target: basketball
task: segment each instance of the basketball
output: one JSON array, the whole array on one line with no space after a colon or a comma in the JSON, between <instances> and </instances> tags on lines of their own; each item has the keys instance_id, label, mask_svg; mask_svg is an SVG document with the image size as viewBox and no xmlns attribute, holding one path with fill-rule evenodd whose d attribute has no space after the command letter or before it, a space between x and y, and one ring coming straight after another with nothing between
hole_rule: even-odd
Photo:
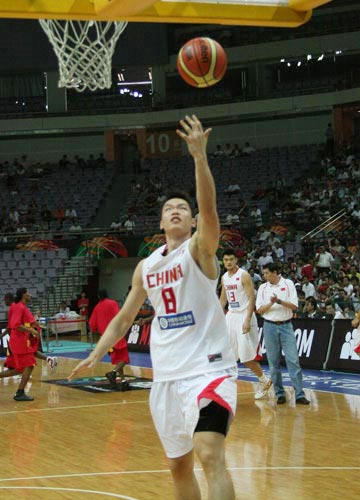
<instances>
[{"instance_id":1,"label":"basketball","mask_svg":"<svg viewBox=\"0 0 360 500\"><path fill-rule=\"evenodd\" d=\"M190 85L199 88L203 88L212 86L219 82L225 74L227 66L227 58L224 50L219 43L209 38L200 37L188 41L180 50L177 59L177 68L180 75L183 80Z\"/></svg>"}]
</instances>

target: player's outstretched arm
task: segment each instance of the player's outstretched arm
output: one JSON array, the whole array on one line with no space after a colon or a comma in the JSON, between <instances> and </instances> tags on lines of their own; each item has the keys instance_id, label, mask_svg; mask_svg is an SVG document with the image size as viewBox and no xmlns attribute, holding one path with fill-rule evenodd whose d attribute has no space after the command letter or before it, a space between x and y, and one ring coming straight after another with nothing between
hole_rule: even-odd
<instances>
[{"instance_id":1,"label":"player's outstretched arm","mask_svg":"<svg viewBox=\"0 0 360 500\"><path fill-rule=\"evenodd\" d=\"M183 130L177 130L177 134L187 143L188 149L194 160L195 164L196 195L199 212L198 218L197 231L193 236L191 241L190 250L194 258L198 263L201 268L208 277L215 279L217 275L217 267L214 260L214 256L218 247L220 229L216 203L216 192L214 180L208 164L206 151L208 139L211 129L203 130L202 124L196 116L192 115L191 117L187 116L180 123Z\"/></svg>"},{"instance_id":2,"label":"player's outstretched arm","mask_svg":"<svg viewBox=\"0 0 360 500\"><path fill-rule=\"evenodd\" d=\"M140 262L134 272L132 283L132 287L123 307L117 315L112 319L103 335L94 349L89 356L78 364L71 373L67 379L71 380L79 373L86 369L94 366L108 351L119 340L124 337L131 326L138 312L146 297L146 293L142 284L142 262Z\"/></svg>"}]
</instances>

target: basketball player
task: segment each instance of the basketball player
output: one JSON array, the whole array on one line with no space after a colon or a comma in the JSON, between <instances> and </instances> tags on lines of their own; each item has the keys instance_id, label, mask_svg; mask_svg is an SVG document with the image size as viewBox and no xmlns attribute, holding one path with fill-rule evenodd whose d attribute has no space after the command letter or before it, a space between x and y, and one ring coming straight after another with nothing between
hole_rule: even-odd
<instances>
[{"instance_id":1,"label":"basketball player","mask_svg":"<svg viewBox=\"0 0 360 500\"><path fill-rule=\"evenodd\" d=\"M8 362L12 365L7 371L3 373L2 378L6 376L13 376L21 373L22 377L17 391L14 397L15 401L32 401L35 399L25 394L25 387L30 378L33 369L36 364L33 338L39 337L39 332L33 327L37 323L26 305L32 299L26 288L21 288L16 291L15 301L11 306L9 313L8 324L11 331L10 336L10 348L12 355Z\"/></svg>"},{"instance_id":2,"label":"basketball player","mask_svg":"<svg viewBox=\"0 0 360 500\"><path fill-rule=\"evenodd\" d=\"M116 301L108 298L107 289L98 289L98 295L99 301L92 313L89 322L90 329L92 333L97 331L101 336L105 332L108 325L112 319L116 316L120 309ZM115 366L113 370L105 374L110 383L113 388L117 388L117 382L116 384L117 375L119 375L122 381L124 378L124 374L123 367L130 362L129 357L126 339L122 338L109 350L112 364Z\"/></svg>"},{"instance_id":3,"label":"basketball player","mask_svg":"<svg viewBox=\"0 0 360 500\"><path fill-rule=\"evenodd\" d=\"M255 312L255 295L253 283L249 273L239 267L237 257L232 249L228 249L223 252L223 263L226 271L222 278L222 289L220 299L221 306L224 308L228 302L228 312L226 316L226 321L235 357L247 367L258 377L260 384L260 388L255 394L256 401L266 396L273 382L264 375L260 365L256 360L259 346L258 331L258 326Z\"/></svg>"},{"instance_id":4,"label":"basketball player","mask_svg":"<svg viewBox=\"0 0 360 500\"><path fill-rule=\"evenodd\" d=\"M53 356L47 356L38 348L41 348L40 340L40 336L38 337L32 337L31 342L36 358L46 361L50 368L52 373L56 369L58 362L57 357ZM14 296L11 292L4 295L4 302L8 310L8 314L7 328L0 334L0 338L11 333L11 329L9 326L9 321L11 316L12 308L14 301ZM8 352L7 357L4 365L8 368L14 369L14 361L12 355L9 344L7 348ZM0 372L0 378L14 376L18 373L9 374L8 371ZM37 318L35 314L34 319L36 322L32 325L40 332L41 325L37 321Z\"/></svg>"},{"instance_id":5,"label":"basketball player","mask_svg":"<svg viewBox=\"0 0 360 500\"><path fill-rule=\"evenodd\" d=\"M201 494L194 472L194 447L203 467L208 485L208 500L235 500L233 484L225 464L225 438L236 407L236 362L228 337L224 333L226 326L224 315L216 294L216 288L219 271L215 253L218 247L219 235L219 222L216 207L215 184L207 162L206 147L211 128L204 131L196 115L180 121L182 129L176 132L185 141L195 163L196 194L199 213L196 233L191 235L196 222L192 215L190 204L185 194L173 193L167 196L162 207L160 227L165 232L166 244L156 250L146 259L140 262L134 272L131 290L121 311L112 321L93 352L72 371L70 379L86 367L92 367L118 339L123 337L131 326L141 305L148 296L156 312L151 329L151 351L154 379L150 396L151 413L158 433L168 458L174 484L176 500L200 500Z\"/></svg>"}]
</instances>

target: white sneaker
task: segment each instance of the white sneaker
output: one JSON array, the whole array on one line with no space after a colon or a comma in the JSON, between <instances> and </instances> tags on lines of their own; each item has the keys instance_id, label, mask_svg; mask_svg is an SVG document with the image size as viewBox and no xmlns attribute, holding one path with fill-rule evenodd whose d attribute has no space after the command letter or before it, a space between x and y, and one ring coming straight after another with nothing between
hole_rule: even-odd
<instances>
[{"instance_id":1,"label":"white sneaker","mask_svg":"<svg viewBox=\"0 0 360 500\"><path fill-rule=\"evenodd\" d=\"M58 363L57 358L58 357L54 357L48 356L46 360L46 361L50 367L52 373L53 372L54 372L56 368Z\"/></svg>"},{"instance_id":2,"label":"white sneaker","mask_svg":"<svg viewBox=\"0 0 360 500\"><path fill-rule=\"evenodd\" d=\"M255 400L257 400L261 399L266 396L268 392L272 385L272 380L268 378L263 382L260 382L260 386L258 391L256 392L254 396Z\"/></svg>"}]
</instances>

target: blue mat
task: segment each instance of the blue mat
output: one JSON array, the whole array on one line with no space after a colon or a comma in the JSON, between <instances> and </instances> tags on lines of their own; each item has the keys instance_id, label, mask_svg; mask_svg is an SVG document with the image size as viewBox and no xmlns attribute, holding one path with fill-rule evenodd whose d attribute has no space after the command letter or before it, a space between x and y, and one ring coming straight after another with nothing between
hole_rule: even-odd
<instances>
[{"instance_id":1,"label":"blue mat","mask_svg":"<svg viewBox=\"0 0 360 500\"><path fill-rule=\"evenodd\" d=\"M57 342L53 341L49 343L48 347L46 343L43 343L43 347L44 353L59 354L70 353L70 352L74 353L87 352L92 350L96 345L86 342L77 341L63 340L62 339Z\"/></svg>"}]
</instances>

